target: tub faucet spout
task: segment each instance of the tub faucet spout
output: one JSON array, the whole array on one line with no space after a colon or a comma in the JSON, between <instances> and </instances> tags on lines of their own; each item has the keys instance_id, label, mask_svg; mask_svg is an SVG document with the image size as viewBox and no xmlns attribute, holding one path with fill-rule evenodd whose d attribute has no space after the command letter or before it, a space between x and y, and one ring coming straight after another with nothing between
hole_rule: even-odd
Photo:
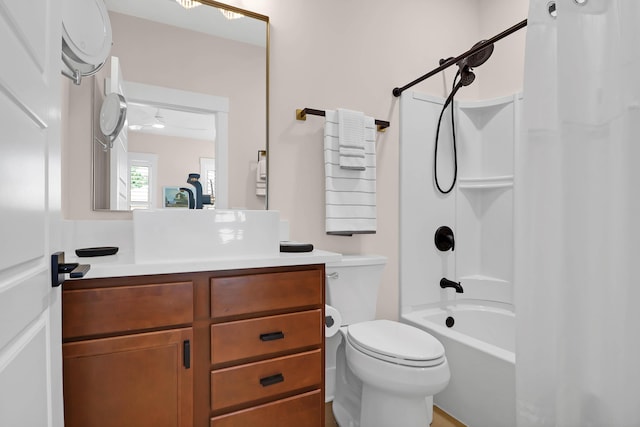
<instances>
[{"instance_id":1,"label":"tub faucet spout","mask_svg":"<svg viewBox=\"0 0 640 427\"><path fill-rule=\"evenodd\" d=\"M462 287L460 282L455 282L445 278L440 279L440 287L444 289L444 288L448 288L450 287L455 289L456 293L463 293L463 287Z\"/></svg>"}]
</instances>

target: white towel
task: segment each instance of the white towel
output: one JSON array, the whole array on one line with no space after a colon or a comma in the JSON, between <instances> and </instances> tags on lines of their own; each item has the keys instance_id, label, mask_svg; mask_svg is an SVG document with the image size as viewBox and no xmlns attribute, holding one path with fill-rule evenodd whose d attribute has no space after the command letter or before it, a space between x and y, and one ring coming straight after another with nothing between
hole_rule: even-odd
<instances>
[{"instance_id":1,"label":"white towel","mask_svg":"<svg viewBox=\"0 0 640 427\"><path fill-rule=\"evenodd\" d=\"M267 176L266 165L266 155L261 154L258 163L258 178L264 180L266 180Z\"/></svg>"},{"instance_id":2,"label":"white towel","mask_svg":"<svg viewBox=\"0 0 640 427\"><path fill-rule=\"evenodd\" d=\"M341 168L364 171L366 166L365 159L365 132L364 113L345 109L338 109L338 122L339 154L340 154L339 163Z\"/></svg>"},{"instance_id":3,"label":"white towel","mask_svg":"<svg viewBox=\"0 0 640 427\"><path fill-rule=\"evenodd\" d=\"M257 164L256 169L256 196L266 196L266 180L267 176L266 171L266 156L260 156L260 159Z\"/></svg>"},{"instance_id":4,"label":"white towel","mask_svg":"<svg viewBox=\"0 0 640 427\"><path fill-rule=\"evenodd\" d=\"M365 157L365 171L345 169L340 167L339 136L338 115L336 111L327 110L325 118L324 146L325 168L325 193L326 215L325 226L327 234L346 235L376 233L376 166L375 143L376 132L374 119L370 117L365 117L364 139Z\"/></svg>"}]
</instances>

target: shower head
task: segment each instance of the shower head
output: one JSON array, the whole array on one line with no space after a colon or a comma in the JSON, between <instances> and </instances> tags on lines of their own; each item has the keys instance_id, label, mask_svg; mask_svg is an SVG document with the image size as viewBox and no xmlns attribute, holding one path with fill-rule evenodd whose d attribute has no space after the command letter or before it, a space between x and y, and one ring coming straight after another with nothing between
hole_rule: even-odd
<instances>
[{"instance_id":1,"label":"shower head","mask_svg":"<svg viewBox=\"0 0 640 427\"><path fill-rule=\"evenodd\" d=\"M472 54L458 62L457 64L462 71L465 67L472 68L477 67L485 63L493 53L494 48L494 44L488 44L487 46ZM483 40L473 45L472 49L486 44L487 40Z\"/></svg>"}]
</instances>

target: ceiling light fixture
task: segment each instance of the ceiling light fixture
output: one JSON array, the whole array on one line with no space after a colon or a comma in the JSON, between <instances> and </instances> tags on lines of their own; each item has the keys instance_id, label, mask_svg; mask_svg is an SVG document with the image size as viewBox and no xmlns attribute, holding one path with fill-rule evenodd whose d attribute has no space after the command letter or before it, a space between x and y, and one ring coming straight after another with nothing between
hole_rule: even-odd
<instances>
[{"instance_id":1,"label":"ceiling light fixture","mask_svg":"<svg viewBox=\"0 0 640 427\"><path fill-rule=\"evenodd\" d=\"M244 17L244 15L240 13L231 11L225 9L219 8L220 11L226 19L231 20L232 20Z\"/></svg>"},{"instance_id":2,"label":"ceiling light fixture","mask_svg":"<svg viewBox=\"0 0 640 427\"><path fill-rule=\"evenodd\" d=\"M191 9L201 5L201 3L197 1L193 0L176 0L177 3L181 6L186 9Z\"/></svg>"}]
</instances>

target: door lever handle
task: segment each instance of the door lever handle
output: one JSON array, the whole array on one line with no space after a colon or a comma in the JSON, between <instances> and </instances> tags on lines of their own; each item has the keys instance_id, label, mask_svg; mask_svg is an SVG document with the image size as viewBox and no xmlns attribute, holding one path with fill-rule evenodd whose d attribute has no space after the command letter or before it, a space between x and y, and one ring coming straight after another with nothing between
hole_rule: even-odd
<instances>
[{"instance_id":1,"label":"door lever handle","mask_svg":"<svg viewBox=\"0 0 640 427\"><path fill-rule=\"evenodd\" d=\"M63 284L65 280L65 274L69 274L70 278L80 278L85 276L90 269L90 264L69 263L65 263L64 256L64 252L57 252L51 255L51 273L52 287L57 287Z\"/></svg>"}]
</instances>

